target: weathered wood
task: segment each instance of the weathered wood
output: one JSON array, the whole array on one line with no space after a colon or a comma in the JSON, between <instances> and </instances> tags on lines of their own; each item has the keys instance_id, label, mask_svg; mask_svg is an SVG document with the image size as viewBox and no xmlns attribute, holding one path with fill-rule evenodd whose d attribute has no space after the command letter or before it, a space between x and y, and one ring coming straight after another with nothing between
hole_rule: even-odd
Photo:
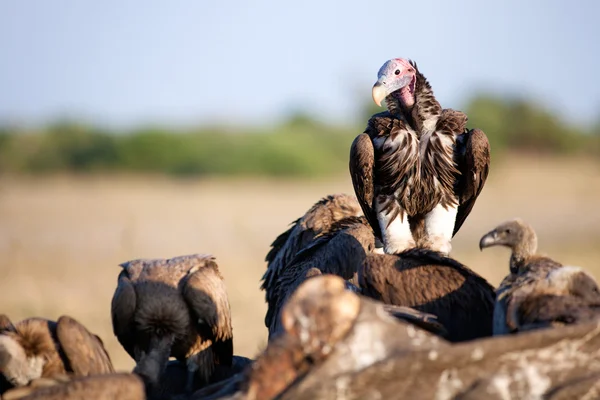
<instances>
[{"instance_id":1,"label":"weathered wood","mask_svg":"<svg viewBox=\"0 0 600 400\"><path fill-rule=\"evenodd\" d=\"M285 333L275 338L244 374L196 392L192 399L215 399L220 398L243 399L273 399L299 380L317 381L321 378L311 372L322 365L326 370L342 372L356 371L395 354L411 352L414 348L425 349L436 349L449 346L444 340L409 323L402 323L385 310L383 304L355 294L347 290L342 279L331 274L309 279L300 286L284 307L282 318Z\"/></svg>"},{"instance_id":2,"label":"weathered wood","mask_svg":"<svg viewBox=\"0 0 600 400\"><path fill-rule=\"evenodd\" d=\"M600 357L600 325L596 323L540 330L516 335L488 338L466 343L444 346L443 348L418 350L393 354L384 360L370 365L360 370L337 369L332 355L327 362L311 371L310 375L287 390L279 399L312 399L316 398L369 399L417 398L422 399L463 399L467 398L506 399L567 398L574 393L580 398L599 389Z\"/></svg>"},{"instance_id":3,"label":"weathered wood","mask_svg":"<svg viewBox=\"0 0 600 400\"><path fill-rule=\"evenodd\" d=\"M65 381L57 379L54 381L47 379L42 383L36 384L32 381L33 385L30 387L22 387L11 390L5 393L1 399L6 400L85 400L89 399L100 400L146 400L146 396L142 380L134 374L124 373L107 374L73 378Z\"/></svg>"}]
</instances>

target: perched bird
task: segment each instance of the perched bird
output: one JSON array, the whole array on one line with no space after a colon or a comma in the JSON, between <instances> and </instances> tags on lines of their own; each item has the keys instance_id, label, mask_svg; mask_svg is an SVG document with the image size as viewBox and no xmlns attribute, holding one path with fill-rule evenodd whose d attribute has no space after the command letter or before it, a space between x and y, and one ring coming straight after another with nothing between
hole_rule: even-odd
<instances>
[{"instance_id":1,"label":"perched bird","mask_svg":"<svg viewBox=\"0 0 600 400\"><path fill-rule=\"evenodd\" d=\"M281 331L281 324L280 313L287 300L298 287L308 278L322 273L336 275L348 281L354 280L359 267L367 255L373 251L375 244L372 230L363 217L348 217L331 224L327 232L316 236L312 242L304 247L280 272L278 277L272 283L269 307L264 321L269 329L269 339ZM351 283L347 284L352 287Z\"/></svg>"},{"instance_id":2,"label":"perched bird","mask_svg":"<svg viewBox=\"0 0 600 400\"><path fill-rule=\"evenodd\" d=\"M90 332L82 325L74 319L68 316L61 316L56 322L40 318L29 318L13 324L6 315L0 315L0 372L4 378L0 386L0 393L14 387L26 386L32 380L42 377L46 378L62 375L86 376L96 374L104 374L114 372L113 366L100 338Z\"/></svg>"},{"instance_id":3,"label":"perched bird","mask_svg":"<svg viewBox=\"0 0 600 400\"><path fill-rule=\"evenodd\" d=\"M319 235L327 234L335 223L347 217L353 217L362 216L362 210L355 196L344 194L333 194L322 198L316 203L301 217L295 220L290 228L281 234L274 240L266 257L267 269L263 275L261 289L265 291L265 296L270 310L274 309L278 300L277 296L279 291L277 283L280 276L294 258L298 252L307 246ZM268 312L265 318L265 325L269 327L273 316Z\"/></svg>"},{"instance_id":4,"label":"perched bird","mask_svg":"<svg viewBox=\"0 0 600 400\"><path fill-rule=\"evenodd\" d=\"M358 281L362 294L387 304L410 307L419 311L434 314L447 332L444 337L450 341L463 341L492 335L492 324L495 296L494 288L482 277L458 261L428 249L411 249L397 255L379 254L368 255L358 271Z\"/></svg>"},{"instance_id":5,"label":"perched bird","mask_svg":"<svg viewBox=\"0 0 600 400\"><path fill-rule=\"evenodd\" d=\"M216 365L231 366L233 357L232 328L229 303L224 282L214 257L202 253L168 259L136 260L121 264L123 269L119 275L117 288L112 299L112 320L114 332L122 346L136 362L135 372L141 375L152 391L158 386L170 356L187 363L188 375L186 390L191 393L194 383L194 374L203 383L209 383Z\"/></svg>"},{"instance_id":6,"label":"perched bird","mask_svg":"<svg viewBox=\"0 0 600 400\"><path fill-rule=\"evenodd\" d=\"M479 244L481 249L492 246L505 246L511 249L509 273L497 289L496 302L494 310L494 335L498 335L535 329L539 328L591 321L600 318L600 292L596 280L580 267L566 266L546 256L537 254L537 236L532 226L520 219L514 219L503 223L482 237Z\"/></svg>"},{"instance_id":7,"label":"perched bird","mask_svg":"<svg viewBox=\"0 0 600 400\"><path fill-rule=\"evenodd\" d=\"M481 129L466 130L467 116L461 112L449 109L443 110L434 96L430 85L414 62L400 58L387 61L379 70L377 83L373 86L373 99L379 106L382 99L386 99L388 111L373 116L369 121L365 132L355 138L351 146L349 167L355 192L364 214L378 237L383 241L385 253L396 254L415 246L424 247L446 254L450 254L452 237L457 233L471 211L487 179L490 161L489 142Z\"/></svg>"}]
</instances>

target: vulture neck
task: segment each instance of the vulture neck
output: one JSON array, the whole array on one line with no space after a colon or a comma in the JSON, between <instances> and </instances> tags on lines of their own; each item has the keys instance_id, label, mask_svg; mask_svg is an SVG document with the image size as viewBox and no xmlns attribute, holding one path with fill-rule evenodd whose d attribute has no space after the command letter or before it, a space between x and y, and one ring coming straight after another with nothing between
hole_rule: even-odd
<instances>
[{"instance_id":1,"label":"vulture neck","mask_svg":"<svg viewBox=\"0 0 600 400\"><path fill-rule=\"evenodd\" d=\"M425 77L417 70L416 74L415 93L415 101L412 107L408 107L392 96L388 96L386 100L390 112L395 115L401 115L415 131L419 138L424 135L432 133L435 129L439 118L442 112L441 106L434 96L431 86Z\"/></svg>"},{"instance_id":2,"label":"vulture neck","mask_svg":"<svg viewBox=\"0 0 600 400\"><path fill-rule=\"evenodd\" d=\"M526 265L529 258L535 255L537 251L537 238L534 232L530 230L526 230L528 231L523 232L523 238L517 245L513 247L511 256L510 261L510 272L514 274L518 274L522 267Z\"/></svg>"}]
</instances>

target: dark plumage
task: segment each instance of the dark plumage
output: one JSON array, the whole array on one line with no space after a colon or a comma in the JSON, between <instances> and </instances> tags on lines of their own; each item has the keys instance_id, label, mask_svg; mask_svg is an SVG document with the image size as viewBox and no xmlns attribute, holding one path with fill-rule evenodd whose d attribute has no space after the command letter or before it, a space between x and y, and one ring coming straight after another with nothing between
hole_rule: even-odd
<instances>
[{"instance_id":1,"label":"dark plumage","mask_svg":"<svg viewBox=\"0 0 600 400\"><path fill-rule=\"evenodd\" d=\"M0 393L10 388L27 385L30 381L42 377L52 377L66 374L78 376L86 376L94 374L104 374L113 372L113 366L100 338L90 332L72 317L62 316L56 322L40 318L28 318L13 325L7 316L0 315L0 371L5 379L0 389Z\"/></svg>"},{"instance_id":2,"label":"dark plumage","mask_svg":"<svg viewBox=\"0 0 600 400\"><path fill-rule=\"evenodd\" d=\"M280 272L276 280L272 281L269 307L265 321L269 329L269 338L281 331L280 311L287 300L300 284L310 277L320 273L337 275L346 280L353 280L358 269L367 255L372 252L375 246L375 239L371 228L363 217L347 217L331 224L326 232L316 236L313 241L305 246Z\"/></svg>"},{"instance_id":3,"label":"dark plumage","mask_svg":"<svg viewBox=\"0 0 600 400\"><path fill-rule=\"evenodd\" d=\"M365 260L358 273L358 280L363 294L387 304L411 307L417 310L435 315L447 331L446 338L451 341L463 341L492 335L492 320L495 294L494 289L485 279L459 262L427 249L410 249L398 255L370 254Z\"/></svg>"},{"instance_id":4,"label":"dark plumage","mask_svg":"<svg viewBox=\"0 0 600 400\"><path fill-rule=\"evenodd\" d=\"M475 201L482 189L488 174L490 159L489 144L485 135L481 130L466 130L467 115L451 109L443 110L435 98L430 85L414 64L400 58L386 62L379 73L379 79L374 88L374 99L378 102L376 91L385 94L389 111L374 115L369 121L365 132L357 137L351 146L349 167L356 195L366 217L376 233L382 239L386 253L394 254L415 246L426 247L448 254L451 248L450 240L458 231L471 211Z\"/></svg>"},{"instance_id":5,"label":"dark plumage","mask_svg":"<svg viewBox=\"0 0 600 400\"><path fill-rule=\"evenodd\" d=\"M189 374L187 385L188 391L192 391L195 372L202 383L208 383L216 365L231 366L233 351L230 308L225 286L214 257L207 255L190 255L170 259L136 260L121 264L123 270L119 276L118 285L112 300L112 319L114 332L122 346L137 363L134 371L143 377L150 388L157 386L170 355L187 364Z\"/></svg>"},{"instance_id":6,"label":"dark plumage","mask_svg":"<svg viewBox=\"0 0 600 400\"><path fill-rule=\"evenodd\" d=\"M343 194L335 194L324 197L315 204L301 217L295 220L290 228L278 236L271 245L271 248L266 257L267 269L263 275L261 289L265 290L267 303L272 304L272 291L276 281L281 273L300 250L312 242L315 236L328 232L334 223L346 217L362 215L362 210L357 200L354 196ZM267 327L270 325L265 321Z\"/></svg>"},{"instance_id":7,"label":"dark plumage","mask_svg":"<svg viewBox=\"0 0 600 400\"><path fill-rule=\"evenodd\" d=\"M494 313L494 334L498 335L541 328L597 320L600 316L600 291L594 278L579 267L566 266L548 257L537 254L537 236L534 229L522 219L513 219L502 224L483 236L480 241L480 248L501 245L512 249L509 266L510 273L502 282L498 288Z\"/></svg>"}]
</instances>

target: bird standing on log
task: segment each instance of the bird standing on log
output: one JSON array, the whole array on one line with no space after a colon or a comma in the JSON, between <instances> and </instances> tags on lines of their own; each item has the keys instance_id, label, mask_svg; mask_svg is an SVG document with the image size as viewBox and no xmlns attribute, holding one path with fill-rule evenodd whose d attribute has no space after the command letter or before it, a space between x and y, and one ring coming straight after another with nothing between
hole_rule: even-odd
<instances>
[{"instance_id":1,"label":"bird standing on log","mask_svg":"<svg viewBox=\"0 0 600 400\"><path fill-rule=\"evenodd\" d=\"M451 240L465 221L485 183L488 173L490 160L489 143L483 131L477 129L466 131L467 116L461 112L443 108L435 98L430 84L418 69L416 63L400 58L387 61L381 68L372 91L374 102L379 105L384 98L389 111L372 116L366 130L354 140L351 147L349 167L355 192L365 215L377 236L382 239L385 253L396 254L416 246L429 248L447 255L451 249Z\"/></svg>"}]
</instances>

